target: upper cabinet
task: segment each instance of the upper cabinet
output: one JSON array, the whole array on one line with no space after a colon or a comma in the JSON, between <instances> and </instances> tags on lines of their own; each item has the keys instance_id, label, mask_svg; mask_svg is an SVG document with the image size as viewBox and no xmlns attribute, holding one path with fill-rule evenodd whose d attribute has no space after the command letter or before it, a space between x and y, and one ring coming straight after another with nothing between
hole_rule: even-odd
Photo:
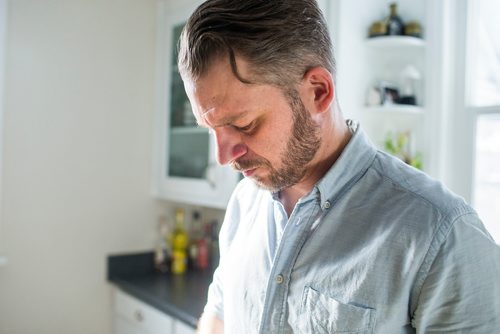
<instances>
[{"instance_id":1,"label":"upper cabinet","mask_svg":"<svg viewBox=\"0 0 500 334\"><path fill-rule=\"evenodd\" d=\"M191 106L185 93L183 83L177 67L177 45L180 34L187 18L199 2L194 2L180 7L172 2L160 2L159 9L157 71L157 109L155 121L156 131L155 145L154 178L153 190L156 195L161 198L184 203L219 208L225 208L232 191L239 179L239 175L229 167L223 167L218 165L215 160L215 142L213 137L207 129L198 127L191 110Z\"/></svg>"}]
</instances>

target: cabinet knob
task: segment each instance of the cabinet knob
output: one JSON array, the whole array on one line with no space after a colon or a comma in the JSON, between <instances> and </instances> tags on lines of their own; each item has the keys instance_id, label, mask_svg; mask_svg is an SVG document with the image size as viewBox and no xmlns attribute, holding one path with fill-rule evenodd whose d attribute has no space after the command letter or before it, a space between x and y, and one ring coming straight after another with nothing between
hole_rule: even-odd
<instances>
[{"instance_id":1,"label":"cabinet knob","mask_svg":"<svg viewBox=\"0 0 500 334\"><path fill-rule=\"evenodd\" d=\"M136 310L134 313L134 315L135 319L139 322L143 322L144 318L144 317L143 313L139 310Z\"/></svg>"}]
</instances>

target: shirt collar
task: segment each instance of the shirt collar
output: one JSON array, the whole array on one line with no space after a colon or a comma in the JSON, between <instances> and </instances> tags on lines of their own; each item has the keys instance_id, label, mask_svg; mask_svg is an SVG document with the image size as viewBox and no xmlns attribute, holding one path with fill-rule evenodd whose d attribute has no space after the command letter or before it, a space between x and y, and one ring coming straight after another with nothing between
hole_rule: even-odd
<instances>
[{"instance_id":1,"label":"shirt collar","mask_svg":"<svg viewBox=\"0 0 500 334\"><path fill-rule=\"evenodd\" d=\"M298 204L303 204L313 200L317 200L322 209L328 209L336 194L339 194L345 186L356 180L358 176L362 175L372 162L376 154L376 149L359 125L352 120L348 120L347 123L352 133L352 137L337 160L322 178L315 185L311 192L299 199ZM279 201L279 192L272 192L272 200Z\"/></svg>"},{"instance_id":2,"label":"shirt collar","mask_svg":"<svg viewBox=\"0 0 500 334\"><path fill-rule=\"evenodd\" d=\"M358 126L354 128L352 137L336 161L324 176L320 179L311 193L319 192L319 196L320 204L323 209L328 209L332 201L335 200L335 196L341 193L344 188L357 180L369 167L376 155L376 149L362 129Z\"/></svg>"}]
</instances>

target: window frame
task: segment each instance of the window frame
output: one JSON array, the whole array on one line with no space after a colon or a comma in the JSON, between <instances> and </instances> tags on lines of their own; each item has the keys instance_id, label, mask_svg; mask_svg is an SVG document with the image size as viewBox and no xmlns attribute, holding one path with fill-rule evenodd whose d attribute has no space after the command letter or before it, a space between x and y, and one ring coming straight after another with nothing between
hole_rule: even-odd
<instances>
[{"instance_id":1,"label":"window frame","mask_svg":"<svg viewBox=\"0 0 500 334\"><path fill-rule=\"evenodd\" d=\"M462 53L465 57L463 60L463 85L464 95L463 107L468 126L467 132L471 138L470 142L471 144L468 153L470 167L469 168L470 172L469 177L464 178L469 184L465 186L469 189L470 200L473 205L475 201L474 192L476 156L476 145L477 133L476 133L478 118L484 115L500 115L500 105L479 106L472 104L472 86L471 84L474 70L473 66L477 53L473 51L476 50L477 34L475 30L477 27L479 4L477 1L466 0L464 15L463 19L465 20L462 25L465 30L465 40L463 43L464 48Z\"/></svg>"},{"instance_id":2,"label":"window frame","mask_svg":"<svg viewBox=\"0 0 500 334\"><path fill-rule=\"evenodd\" d=\"M451 104L452 108L449 114L448 120L451 136L448 145L451 153L446 168L451 174L450 184L451 188L466 199L472 206L476 206L475 198L476 174L475 170L477 153L476 148L478 118L484 115L500 115L500 105L478 106L472 103L472 82L476 54L474 44L476 40L477 32L476 33L479 7L477 0L458 0L452 5L455 16L453 27L456 34L454 38L455 62L453 67L454 72L449 75L454 78L455 83L452 96L454 100Z\"/></svg>"}]
</instances>

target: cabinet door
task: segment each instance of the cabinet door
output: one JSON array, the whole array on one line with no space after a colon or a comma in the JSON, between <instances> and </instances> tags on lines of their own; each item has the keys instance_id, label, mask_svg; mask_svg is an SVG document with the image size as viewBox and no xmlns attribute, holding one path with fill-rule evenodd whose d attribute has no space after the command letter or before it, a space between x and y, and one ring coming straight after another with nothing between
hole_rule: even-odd
<instances>
[{"instance_id":1,"label":"cabinet door","mask_svg":"<svg viewBox=\"0 0 500 334\"><path fill-rule=\"evenodd\" d=\"M197 332L193 328L179 321L175 321L174 328L174 333L177 334L194 334Z\"/></svg>"},{"instance_id":2,"label":"cabinet door","mask_svg":"<svg viewBox=\"0 0 500 334\"><path fill-rule=\"evenodd\" d=\"M184 86L177 67L177 42L186 20L195 6L184 7L180 9L174 9L164 5L160 10L163 14L158 33L159 37L159 71L157 112L156 123L157 127L155 173L157 177L155 182L157 195L163 198L187 203L221 208L225 208L231 193L239 178L238 174L227 167L218 166L215 160L215 141L206 129L199 128L193 115L189 101L184 90Z\"/></svg>"},{"instance_id":3,"label":"cabinet door","mask_svg":"<svg viewBox=\"0 0 500 334\"><path fill-rule=\"evenodd\" d=\"M113 329L113 334L144 334L141 328L137 326L136 326L125 319L117 315L114 316Z\"/></svg>"},{"instance_id":4,"label":"cabinet door","mask_svg":"<svg viewBox=\"0 0 500 334\"><path fill-rule=\"evenodd\" d=\"M136 334L140 333L145 334L170 334L174 333L174 320L169 316L125 293L118 289L114 289L113 305L114 309L114 334Z\"/></svg>"}]
</instances>

